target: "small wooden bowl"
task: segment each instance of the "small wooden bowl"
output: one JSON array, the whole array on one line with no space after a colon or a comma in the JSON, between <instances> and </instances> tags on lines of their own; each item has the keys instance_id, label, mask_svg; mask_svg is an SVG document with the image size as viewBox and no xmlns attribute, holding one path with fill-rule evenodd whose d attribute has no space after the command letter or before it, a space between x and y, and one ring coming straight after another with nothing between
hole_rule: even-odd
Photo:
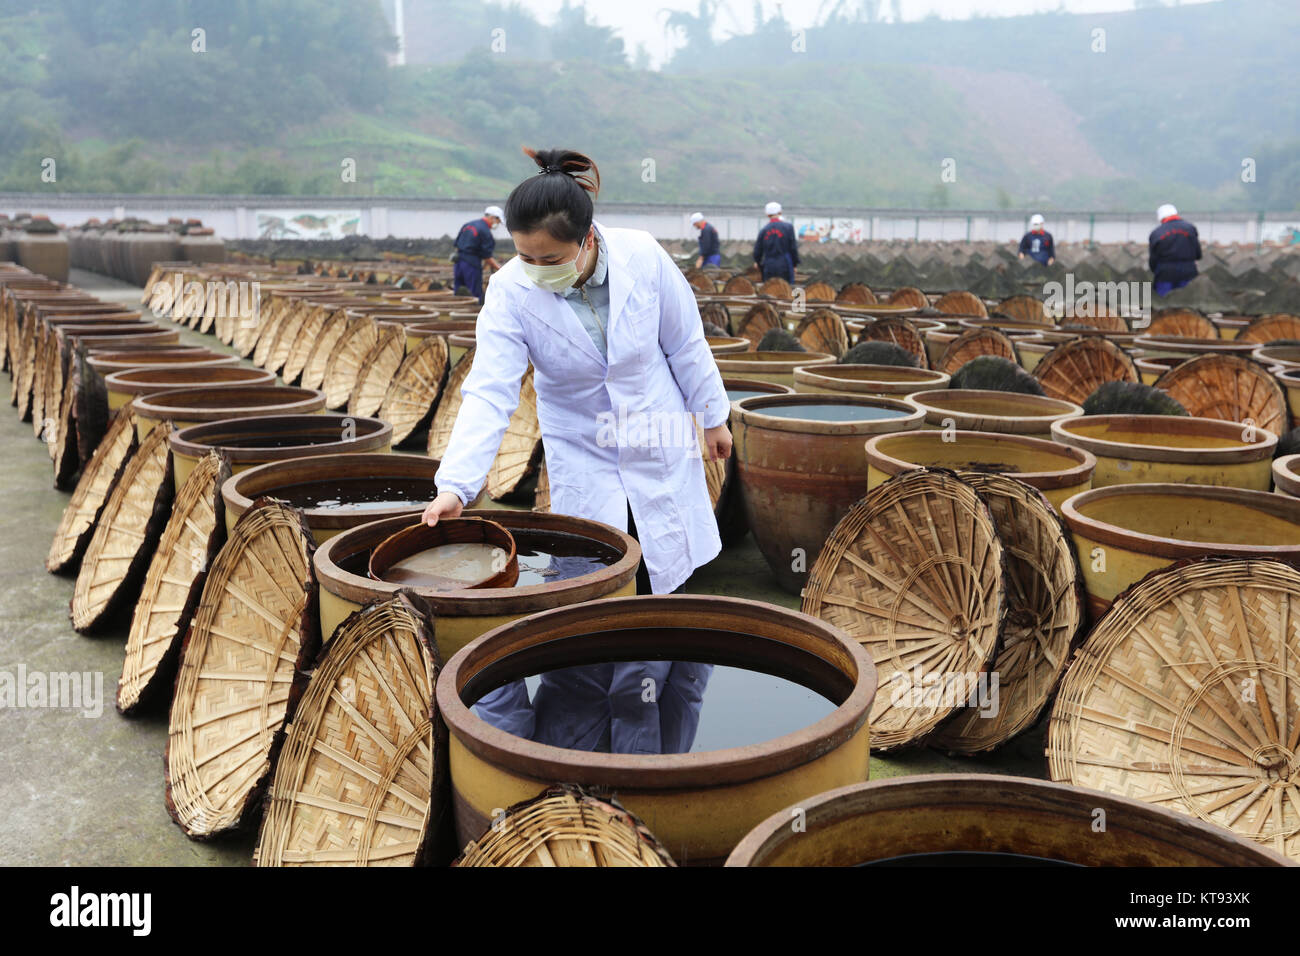
<instances>
[{"instance_id":1,"label":"small wooden bowl","mask_svg":"<svg viewBox=\"0 0 1300 956\"><path fill-rule=\"evenodd\" d=\"M421 522L403 529L382 541L371 553L368 568L370 578L377 581L386 581L385 575L398 561L437 546L458 543L486 543L500 548L507 554L504 567L481 580L469 582L429 575L431 582L420 586L437 590L451 590L513 587L518 579L518 566L515 540L508 530L498 523L480 518L441 519L434 527Z\"/></svg>"}]
</instances>

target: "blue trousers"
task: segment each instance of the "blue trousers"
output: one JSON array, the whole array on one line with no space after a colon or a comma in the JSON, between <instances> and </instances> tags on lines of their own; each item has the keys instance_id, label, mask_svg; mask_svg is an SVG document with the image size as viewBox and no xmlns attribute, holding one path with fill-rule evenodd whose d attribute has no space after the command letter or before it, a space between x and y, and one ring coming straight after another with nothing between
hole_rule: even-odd
<instances>
[{"instance_id":1,"label":"blue trousers","mask_svg":"<svg viewBox=\"0 0 1300 956\"><path fill-rule=\"evenodd\" d=\"M482 264L480 260L460 258L455 264L453 275L453 291L463 286L482 303L484 296L482 281Z\"/></svg>"},{"instance_id":2,"label":"blue trousers","mask_svg":"<svg viewBox=\"0 0 1300 956\"><path fill-rule=\"evenodd\" d=\"M785 278L790 283L794 283L794 268L789 256L782 256L775 258L768 258L761 263L762 276L763 281L775 277Z\"/></svg>"},{"instance_id":3,"label":"blue trousers","mask_svg":"<svg viewBox=\"0 0 1300 956\"><path fill-rule=\"evenodd\" d=\"M720 265L720 254L714 254L704 258L704 266L716 266Z\"/></svg>"},{"instance_id":4,"label":"blue trousers","mask_svg":"<svg viewBox=\"0 0 1300 956\"><path fill-rule=\"evenodd\" d=\"M1167 295L1175 289L1185 287L1190 281L1190 279L1183 279L1175 282L1163 281L1158 281L1154 283L1153 291L1156 296L1163 297Z\"/></svg>"}]
</instances>

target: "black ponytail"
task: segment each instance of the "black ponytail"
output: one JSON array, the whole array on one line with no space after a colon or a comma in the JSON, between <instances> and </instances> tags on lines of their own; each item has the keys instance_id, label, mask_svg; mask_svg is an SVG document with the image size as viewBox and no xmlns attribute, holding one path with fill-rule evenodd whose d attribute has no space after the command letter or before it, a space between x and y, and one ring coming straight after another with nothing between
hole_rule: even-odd
<instances>
[{"instance_id":1,"label":"black ponytail","mask_svg":"<svg viewBox=\"0 0 1300 956\"><path fill-rule=\"evenodd\" d=\"M536 150L524 148L523 152L535 161L541 171L515 187L508 197L505 209L507 226L511 232L529 233L544 229L551 237L562 242L579 242L588 234L593 218L593 198L599 191L600 177L596 164L585 155L569 150Z\"/></svg>"}]
</instances>

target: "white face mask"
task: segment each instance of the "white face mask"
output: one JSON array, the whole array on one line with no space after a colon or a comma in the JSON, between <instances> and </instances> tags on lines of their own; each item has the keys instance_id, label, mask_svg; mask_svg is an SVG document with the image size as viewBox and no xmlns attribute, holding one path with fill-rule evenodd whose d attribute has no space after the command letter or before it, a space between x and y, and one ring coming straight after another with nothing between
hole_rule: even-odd
<instances>
[{"instance_id":1,"label":"white face mask","mask_svg":"<svg viewBox=\"0 0 1300 956\"><path fill-rule=\"evenodd\" d=\"M581 269L577 266L578 259L582 254L581 246L574 260L553 265L540 265L524 262L520 262L525 274L538 287L555 293L562 294L569 290L581 275Z\"/></svg>"}]
</instances>

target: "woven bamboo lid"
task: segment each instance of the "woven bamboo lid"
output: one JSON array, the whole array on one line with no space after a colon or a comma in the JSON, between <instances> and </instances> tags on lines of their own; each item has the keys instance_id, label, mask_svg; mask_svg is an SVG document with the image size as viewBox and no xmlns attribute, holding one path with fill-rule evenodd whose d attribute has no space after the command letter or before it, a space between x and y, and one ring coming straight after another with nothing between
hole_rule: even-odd
<instances>
[{"instance_id":1,"label":"woven bamboo lid","mask_svg":"<svg viewBox=\"0 0 1300 956\"><path fill-rule=\"evenodd\" d=\"M311 567L312 539L298 511L272 499L259 499L239 520L211 566L199 606L184 643L170 715L166 763L166 805L173 818L189 836L204 838L250 823L275 760L274 739L290 716L305 684L304 666L313 659L319 644L314 578Z\"/></svg>"},{"instance_id":2,"label":"woven bamboo lid","mask_svg":"<svg viewBox=\"0 0 1300 956\"><path fill-rule=\"evenodd\" d=\"M951 375L969 361L982 356L989 355L1000 357L1019 364L1019 358L1014 343L1006 334L996 328L985 327L977 329L967 329L949 343L938 364L938 370Z\"/></svg>"},{"instance_id":3,"label":"woven bamboo lid","mask_svg":"<svg viewBox=\"0 0 1300 956\"><path fill-rule=\"evenodd\" d=\"M348 401L348 414L367 417L375 415L383 404L390 383L394 380L405 354L406 335L402 325L381 322L377 340L362 361L355 384Z\"/></svg>"},{"instance_id":4,"label":"woven bamboo lid","mask_svg":"<svg viewBox=\"0 0 1300 956\"><path fill-rule=\"evenodd\" d=\"M370 351L379 340L379 324L367 316L349 317L347 327L330 352L322 384L326 397L326 408L342 408L348 401L363 369L363 365Z\"/></svg>"},{"instance_id":5,"label":"woven bamboo lid","mask_svg":"<svg viewBox=\"0 0 1300 956\"><path fill-rule=\"evenodd\" d=\"M1128 320L1122 315L1112 312L1095 309L1091 314L1081 314L1077 312L1067 317L1062 317L1066 323L1072 326L1083 326L1103 332L1119 333L1130 337L1134 335Z\"/></svg>"},{"instance_id":6,"label":"woven bamboo lid","mask_svg":"<svg viewBox=\"0 0 1300 956\"><path fill-rule=\"evenodd\" d=\"M929 299L921 289L910 286L901 286L892 291L887 300L888 304L898 305L916 309L921 309L929 307Z\"/></svg>"},{"instance_id":7,"label":"woven bamboo lid","mask_svg":"<svg viewBox=\"0 0 1300 956\"><path fill-rule=\"evenodd\" d=\"M859 337L858 343L869 341L889 341L918 357L919 367L926 369L930 368L926 346L921 332L907 318L897 317L883 317L867 323Z\"/></svg>"},{"instance_id":8,"label":"woven bamboo lid","mask_svg":"<svg viewBox=\"0 0 1300 956\"><path fill-rule=\"evenodd\" d=\"M1120 596L1096 626L1071 663L1052 713L1047 753L1051 778L1164 806L1228 828L1291 857L1300 858L1300 626L1300 572L1277 560L1211 559L1179 563L1148 576Z\"/></svg>"},{"instance_id":9,"label":"woven bamboo lid","mask_svg":"<svg viewBox=\"0 0 1300 956\"><path fill-rule=\"evenodd\" d=\"M268 353L265 369L278 373L284 368L295 343L302 337L304 328L313 310L304 299L295 299L288 307L284 320L280 323Z\"/></svg>"},{"instance_id":10,"label":"woven bamboo lid","mask_svg":"<svg viewBox=\"0 0 1300 956\"><path fill-rule=\"evenodd\" d=\"M934 309L947 314L969 316L987 316L987 310L982 300L977 296L967 291L950 291L941 296L934 304Z\"/></svg>"},{"instance_id":11,"label":"woven bamboo lid","mask_svg":"<svg viewBox=\"0 0 1300 956\"><path fill-rule=\"evenodd\" d=\"M730 312L724 305L718 302L709 302L701 305L700 312L702 323L711 323L725 330L730 334L732 328Z\"/></svg>"},{"instance_id":12,"label":"woven bamboo lid","mask_svg":"<svg viewBox=\"0 0 1300 956\"><path fill-rule=\"evenodd\" d=\"M771 329L784 327L778 311L770 302L758 302L749 308L737 327L737 336L749 339L756 347L765 333Z\"/></svg>"},{"instance_id":13,"label":"woven bamboo lid","mask_svg":"<svg viewBox=\"0 0 1300 956\"><path fill-rule=\"evenodd\" d=\"M56 530L45 564L46 570L56 573L71 569L77 565L89 542L102 509L136 445L136 436L133 411L127 406L118 412L90 460L84 468Z\"/></svg>"},{"instance_id":14,"label":"woven bamboo lid","mask_svg":"<svg viewBox=\"0 0 1300 956\"><path fill-rule=\"evenodd\" d=\"M686 277L693 289L700 293L711 294L715 291L715 285L713 279L702 271L692 270Z\"/></svg>"},{"instance_id":15,"label":"woven bamboo lid","mask_svg":"<svg viewBox=\"0 0 1300 956\"><path fill-rule=\"evenodd\" d=\"M299 379L327 319L331 313L331 309L323 303L307 302L303 305L304 315L295 335L288 342L281 374L286 384L291 384Z\"/></svg>"},{"instance_id":16,"label":"woven bamboo lid","mask_svg":"<svg viewBox=\"0 0 1300 956\"><path fill-rule=\"evenodd\" d=\"M1049 325L1051 324L1045 312L1043 302L1039 299L1033 296L1025 294L1017 294L1003 299L997 304L994 311L1020 321Z\"/></svg>"},{"instance_id":17,"label":"woven bamboo lid","mask_svg":"<svg viewBox=\"0 0 1300 956\"><path fill-rule=\"evenodd\" d=\"M786 279L779 277L772 277L762 282L758 289L758 294L779 299L790 299L792 295L791 285Z\"/></svg>"},{"instance_id":18,"label":"woven bamboo lid","mask_svg":"<svg viewBox=\"0 0 1300 956\"><path fill-rule=\"evenodd\" d=\"M1285 391L1265 366L1254 360L1232 355L1205 354L1184 362L1161 375L1154 384L1184 406L1190 416L1230 421L1267 430L1281 436L1289 429L1290 414Z\"/></svg>"},{"instance_id":19,"label":"woven bamboo lid","mask_svg":"<svg viewBox=\"0 0 1300 956\"><path fill-rule=\"evenodd\" d=\"M1035 367L1032 374L1040 383L1048 396L1081 405L1101 385L1111 381L1139 382L1140 378L1133 360L1123 348L1104 338L1096 336L1082 336L1056 346L1043 357Z\"/></svg>"},{"instance_id":20,"label":"woven bamboo lid","mask_svg":"<svg viewBox=\"0 0 1300 956\"><path fill-rule=\"evenodd\" d=\"M75 424L76 390L76 379L72 376L67 376L57 416L48 420L43 436L52 461L55 487L64 490L70 485L80 462Z\"/></svg>"},{"instance_id":21,"label":"woven bamboo lid","mask_svg":"<svg viewBox=\"0 0 1300 956\"><path fill-rule=\"evenodd\" d=\"M1211 320L1198 311L1182 308L1174 308L1155 312L1150 323L1145 330L1146 334L1161 336L1170 335L1184 337L1206 339L1216 339L1220 337L1218 329Z\"/></svg>"},{"instance_id":22,"label":"woven bamboo lid","mask_svg":"<svg viewBox=\"0 0 1300 956\"><path fill-rule=\"evenodd\" d=\"M527 478L535 474L541 452L541 432L537 412L537 397L534 382L534 370L530 364L522 380L518 405L511 416L487 478L488 495L494 500L501 500L513 494Z\"/></svg>"},{"instance_id":23,"label":"woven bamboo lid","mask_svg":"<svg viewBox=\"0 0 1300 956\"><path fill-rule=\"evenodd\" d=\"M181 643L196 610L209 567L225 540L224 508L220 491L222 483L230 476L230 466L215 452L201 459L177 493L168 520L150 564L136 606L127 639L122 673L117 692L117 708L125 715L170 695Z\"/></svg>"},{"instance_id":24,"label":"woven bamboo lid","mask_svg":"<svg viewBox=\"0 0 1300 956\"><path fill-rule=\"evenodd\" d=\"M836 297L836 290L829 283L822 281L816 281L807 285L805 289L805 297L808 302L833 302Z\"/></svg>"},{"instance_id":25,"label":"woven bamboo lid","mask_svg":"<svg viewBox=\"0 0 1300 956\"><path fill-rule=\"evenodd\" d=\"M637 817L626 810L613 798L600 799L572 785L553 786L536 797L508 808L479 839L469 842L454 867L676 867L667 850Z\"/></svg>"},{"instance_id":26,"label":"woven bamboo lid","mask_svg":"<svg viewBox=\"0 0 1300 956\"><path fill-rule=\"evenodd\" d=\"M461 389L465 379L471 370L476 349L469 348L449 371L442 399L435 410L428 434L427 451L429 457L441 460L444 456L462 402Z\"/></svg>"},{"instance_id":27,"label":"woven bamboo lid","mask_svg":"<svg viewBox=\"0 0 1300 956\"><path fill-rule=\"evenodd\" d=\"M990 508L972 486L943 470L915 469L879 485L853 506L832 532L811 571L803 594L802 611L832 624L857 639L872 656L882 680L870 714L872 750L884 751L918 743L966 704L979 674L987 670L998 650L1007 611L1003 549Z\"/></svg>"},{"instance_id":28,"label":"woven bamboo lid","mask_svg":"<svg viewBox=\"0 0 1300 956\"><path fill-rule=\"evenodd\" d=\"M1300 340L1300 316L1284 313L1274 313L1254 318L1237 336L1235 341L1250 342L1263 344L1281 340Z\"/></svg>"},{"instance_id":29,"label":"woven bamboo lid","mask_svg":"<svg viewBox=\"0 0 1300 956\"><path fill-rule=\"evenodd\" d=\"M276 769L253 860L258 866L408 866L425 862L448 815L445 794L447 747L445 726L437 715L434 691L440 665L429 619L400 593L394 599L370 605L346 618L322 653L288 730Z\"/></svg>"},{"instance_id":30,"label":"woven bamboo lid","mask_svg":"<svg viewBox=\"0 0 1300 956\"><path fill-rule=\"evenodd\" d=\"M1039 491L1011 478L987 473L962 472L960 478L975 487L989 507L1006 553L1005 575L1008 612L1002 646L990 668L997 677L998 686L993 708L962 708L952 720L941 726L930 743L955 753L974 753L995 749L1033 726L1051 699L1066 669L1072 647L1085 620L1084 588L1073 545L1063 522Z\"/></svg>"},{"instance_id":31,"label":"woven bamboo lid","mask_svg":"<svg viewBox=\"0 0 1300 956\"><path fill-rule=\"evenodd\" d=\"M423 338L415 348L405 356L388 386L376 416L393 425L392 445L397 446L429 421L438 402L448 371L448 349L445 337L436 335Z\"/></svg>"},{"instance_id":32,"label":"woven bamboo lid","mask_svg":"<svg viewBox=\"0 0 1300 956\"><path fill-rule=\"evenodd\" d=\"M551 503L549 477L543 448L538 470L538 476L535 486L533 512L550 513Z\"/></svg>"},{"instance_id":33,"label":"woven bamboo lid","mask_svg":"<svg viewBox=\"0 0 1300 956\"><path fill-rule=\"evenodd\" d=\"M134 451L100 513L94 533L86 550L74 588L70 609L72 625L78 632L87 633L103 622L124 602L133 598L168 517L173 493L172 463L168 442L169 427L152 430Z\"/></svg>"},{"instance_id":34,"label":"woven bamboo lid","mask_svg":"<svg viewBox=\"0 0 1300 956\"><path fill-rule=\"evenodd\" d=\"M335 346L347 329L349 320L341 308L327 314L323 321L320 331L314 342L305 344L309 346L305 357L300 375L300 386L320 389L324 380L329 358Z\"/></svg>"},{"instance_id":35,"label":"woven bamboo lid","mask_svg":"<svg viewBox=\"0 0 1300 956\"><path fill-rule=\"evenodd\" d=\"M751 280L742 274L737 274L728 279L724 285L723 290L723 294L731 296L751 296L757 292Z\"/></svg>"},{"instance_id":36,"label":"woven bamboo lid","mask_svg":"<svg viewBox=\"0 0 1300 956\"><path fill-rule=\"evenodd\" d=\"M859 282L851 282L843 286L837 295L835 301L841 303L862 305L877 304L877 298L868 286Z\"/></svg>"},{"instance_id":37,"label":"woven bamboo lid","mask_svg":"<svg viewBox=\"0 0 1300 956\"><path fill-rule=\"evenodd\" d=\"M274 296L266 311L256 344L251 356L253 364L261 368L272 369L271 356L275 345L287 327L293 325L296 315L295 303L287 300L282 296Z\"/></svg>"},{"instance_id":38,"label":"woven bamboo lid","mask_svg":"<svg viewBox=\"0 0 1300 956\"><path fill-rule=\"evenodd\" d=\"M843 319L830 308L816 308L806 315L796 328L794 334L809 352L830 354L840 358L848 348L848 335Z\"/></svg>"}]
</instances>

